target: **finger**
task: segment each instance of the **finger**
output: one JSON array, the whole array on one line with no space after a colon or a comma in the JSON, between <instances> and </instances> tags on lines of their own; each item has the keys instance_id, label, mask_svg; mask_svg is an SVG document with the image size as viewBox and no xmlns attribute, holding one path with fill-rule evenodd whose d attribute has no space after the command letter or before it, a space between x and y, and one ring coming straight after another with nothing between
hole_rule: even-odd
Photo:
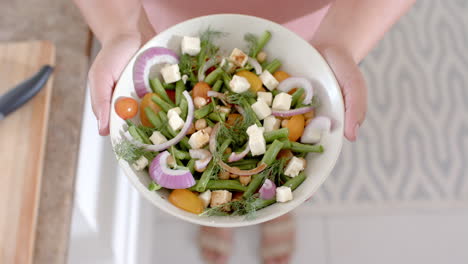
<instances>
[{"instance_id":1,"label":"finger","mask_svg":"<svg viewBox=\"0 0 468 264\"><path fill-rule=\"evenodd\" d=\"M345 104L345 121L344 134L347 139L354 142L358 136L360 126L364 121L367 109L367 89L364 77L362 73L351 56L348 53L332 48L322 50L322 54L328 62L334 73L341 88Z\"/></svg>"},{"instance_id":2,"label":"finger","mask_svg":"<svg viewBox=\"0 0 468 264\"><path fill-rule=\"evenodd\" d=\"M91 68L88 76L89 80L89 84L91 93L91 100L93 112L97 118L99 134L105 136L109 134L109 127L110 105L113 89L115 82L112 74L99 59L99 54Z\"/></svg>"}]
</instances>

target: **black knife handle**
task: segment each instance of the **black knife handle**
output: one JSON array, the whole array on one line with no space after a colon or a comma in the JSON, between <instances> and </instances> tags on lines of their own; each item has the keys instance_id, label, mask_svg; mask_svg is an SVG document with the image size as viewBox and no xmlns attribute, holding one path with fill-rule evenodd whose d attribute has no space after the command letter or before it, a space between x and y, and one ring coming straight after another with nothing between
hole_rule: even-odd
<instances>
[{"instance_id":1,"label":"black knife handle","mask_svg":"<svg viewBox=\"0 0 468 264\"><path fill-rule=\"evenodd\" d=\"M14 111L24 104L36 95L40 91L47 81L54 68L49 65L44 65L35 75L19 84L11 90L6 93L0 97L0 120L2 119L10 113Z\"/></svg>"}]
</instances>

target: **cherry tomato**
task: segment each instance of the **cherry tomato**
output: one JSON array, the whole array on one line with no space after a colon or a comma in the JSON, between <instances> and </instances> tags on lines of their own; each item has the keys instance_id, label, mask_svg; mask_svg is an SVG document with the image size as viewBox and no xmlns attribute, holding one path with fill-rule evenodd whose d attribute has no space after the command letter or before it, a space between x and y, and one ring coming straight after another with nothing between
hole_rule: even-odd
<instances>
[{"instance_id":1,"label":"cherry tomato","mask_svg":"<svg viewBox=\"0 0 468 264\"><path fill-rule=\"evenodd\" d=\"M171 101L175 103L175 91L173 90L166 90L167 96L168 94L169 99L171 99Z\"/></svg>"},{"instance_id":2,"label":"cherry tomato","mask_svg":"<svg viewBox=\"0 0 468 264\"><path fill-rule=\"evenodd\" d=\"M273 76L278 80L276 81L281 82L286 79L290 77L290 76L287 72L281 71L276 71L277 72L274 72Z\"/></svg>"},{"instance_id":3,"label":"cherry tomato","mask_svg":"<svg viewBox=\"0 0 468 264\"><path fill-rule=\"evenodd\" d=\"M138 110L138 103L135 99L128 97L121 97L123 98L119 98L115 104L115 110L116 112L119 116L120 117L125 120L132 118L137 114Z\"/></svg>"},{"instance_id":4,"label":"cherry tomato","mask_svg":"<svg viewBox=\"0 0 468 264\"><path fill-rule=\"evenodd\" d=\"M256 92L263 90L264 91L263 87L262 86L262 82L260 78L255 74L249 71L244 71L246 70L238 72L237 71L236 75L246 78L248 82L249 82L251 87L250 88L251 91Z\"/></svg>"},{"instance_id":5,"label":"cherry tomato","mask_svg":"<svg viewBox=\"0 0 468 264\"><path fill-rule=\"evenodd\" d=\"M155 113L158 113L161 109L157 104L153 102L151 98L154 96L158 96L157 95L156 93L147 93L143 98L140 104L140 119L143 126L149 127L153 127L152 123L149 120L144 109L147 107L151 108Z\"/></svg>"},{"instance_id":6,"label":"cherry tomato","mask_svg":"<svg viewBox=\"0 0 468 264\"><path fill-rule=\"evenodd\" d=\"M235 125L236 122L241 121L243 117L242 116L242 115L235 113L228 115L226 123L231 126Z\"/></svg>"},{"instance_id":7,"label":"cherry tomato","mask_svg":"<svg viewBox=\"0 0 468 264\"><path fill-rule=\"evenodd\" d=\"M305 120L303 115L302 114L300 115L296 115L291 118L287 123L286 126L289 130L288 140L292 141L296 141L302 136L305 126Z\"/></svg>"},{"instance_id":8,"label":"cherry tomato","mask_svg":"<svg viewBox=\"0 0 468 264\"><path fill-rule=\"evenodd\" d=\"M278 159L283 159L281 158L289 159L293 157L294 156L291 150L287 149L283 149L278 153L277 158Z\"/></svg>"},{"instance_id":9,"label":"cherry tomato","mask_svg":"<svg viewBox=\"0 0 468 264\"><path fill-rule=\"evenodd\" d=\"M207 100L211 99L210 98L207 94L211 89L210 85L208 83L204 82L198 82L193 88L192 93L192 97L194 98L198 97L202 97Z\"/></svg>"},{"instance_id":10,"label":"cherry tomato","mask_svg":"<svg viewBox=\"0 0 468 264\"><path fill-rule=\"evenodd\" d=\"M190 191L186 189L176 189L171 192L168 198L169 201L175 206L183 210L193 213L198 214L202 213L204 208L202 200L195 194Z\"/></svg>"}]
</instances>

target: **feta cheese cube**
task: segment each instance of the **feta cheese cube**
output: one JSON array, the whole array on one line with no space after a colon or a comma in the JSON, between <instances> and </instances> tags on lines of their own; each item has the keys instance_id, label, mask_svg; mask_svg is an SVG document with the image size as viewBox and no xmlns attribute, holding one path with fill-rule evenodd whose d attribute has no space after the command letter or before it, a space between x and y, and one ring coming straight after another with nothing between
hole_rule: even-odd
<instances>
[{"instance_id":1,"label":"feta cheese cube","mask_svg":"<svg viewBox=\"0 0 468 264\"><path fill-rule=\"evenodd\" d=\"M165 66L161 69L161 73L163 77L165 83L169 84L172 83L179 81L181 78L181 76L178 64L170 64Z\"/></svg>"},{"instance_id":2,"label":"feta cheese cube","mask_svg":"<svg viewBox=\"0 0 468 264\"><path fill-rule=\"evenodd\" d=\"M281 111L286 111L290 109L292 100L292 96L286 93L282 92L275 96L272 107L273 109Z\"/></svg>"},{"instance_id":3,"label":"feta cheese cube","mask_svg":"<svg viewBox=\"0 0 468 264\"><path fill-rule=\"evenodd\" d=\"M132 164L132 165L135 170L140 171L144 169L149 163L148 159L146 157L142 156L137 160Z\"/></svg>"},{"instance_id":4,"label":"feta cheese cube","mask_svg":"<svg viewBox=\"0 0 468 264\"><path fill-rule=\"evenodd\" d=\"M267 87L270 91L275 89L279 84L279 83L276 79L268 70L265 70L261 73L259 77L266 88Z\"/></svg>"},{"instance_id":5,"label":"feta cheese cube","mask_svg":"<svg viewBox=\"0 0 468 264\"><path fill-rule=\"evenodd\" d=\"M271 106L273 98L273 97L272 93L268 92L257 92L257 99L258 101L262 100L263 101L269 106Z\"/></svg>"},{"instance_id":6,"label":"feta cheese cube","mask_svg":"<svg viewBox=\"0 0 468 264\"><path fill-rule=\"evenodd\" d=\"M265 132L268 132L276 130L280 128L281 121L274 116L272 115L271 115L267 117L263 120L263 126L265 130Z\"/></svg>"},{"instance_id":7,"label":"feta cheese cube","mask_svg":"<svg viewBox=\"0 0 468 264\"><path fill-rule=\"evenodd\" d=\"M268 116L271 115L272 112L269 106L262 100L260 100L251 105L251 106L253 110L259 119L259 120L263 120L264 119Z\"/></svg>"},{"instance_id":8,"label":"feta cheese cube","mask_svg":"<svg viewBox=\"0 0 468 264\"><path fill-rule=\"evenodd\" d=\"M211 194L211 200L210 205L211 207L215 207L226 203L230 202L232 198L232 193L226 190L216 190L218 191L213 191Z\"/></svg>"},{"instance_id":9,"label":"feta cheese cube","mask_svg":"<svg viewBox=\"0 0 468 264\"><path fill-rule=\"evenodd\" d=\"M200 130L192 134L189 140L189 145L190 145L192 149L199 149L205 146L209 141L210 136L209 133L208 133L203 130Z\"/></svg>"},{"instance_id":10,"label":"feta cheese cube","mask_svg":"<svg viewBox=\"0 0 468 264\"><path fill-rule=\"evenodd\" d=\"M286 176L293 177L297 176L304 168L305 167L304 160L297 158L298 157L294 157L289 161L288 165L287 165L284 173Z\"/></svg>"},{"instance_id":11,"label":"feta cheese cube","mask_svg":"<svg viewBox=\"0 0 468 264\"><path fill-rule=\"evenodd\" d=\"M235 74L230 82L231 90L236 93L241 93L246 91L250 88L250 84L246 78L236 75Z\"/></svg>"},{"instance_id":12,"label":"feta cheese cube","mask_svg":"<svg viewBox=\"0 0 468 264\"><path fill-rule=\"evenodd\" d=\"M180 129L184 126L184 121L179 115L173 114L171 118L169 118L169 124L171 128L175 131L176 131Z\"/></svg>"},{"instance_id":13,"label":"feta cheese cube","mask_svg":"<svg viewBox=\"0 0 468 264\"><path fill-rule=\"evenodd\" d=\"M205 208L210 204L211 198L212 195L210 190L208 190L204 192L199 195L199 197L202 201Z\"/></svg>"},{"instance_id":14,"label":"feta cheese cube","mask_svg":"<svg viewBox=\"0 0 468 264\"><path fill-rule=\"evenodd\" d=\"M176 115L176 116L180 116L182 112L181 111L180 107L175 107L171 109L169 109L168 113L167 111L167 116L169 119Z\"/></svg>"},{"instance_id":15,"label":"feta cheese cube","mask_svg":"<svg viewBox=\"0 0 468 264\"><path fill-rule=\"evenodd\" d=\"M183 54L187 54L191 56L193 56L197 55L200 51L201 50L200 43L200 38L196 37L192 37L184 36L182 40L181 45L182 52Z\"/></svg>"},{"instance_id":16,"label":"feta cheese cube","mask_svg":"<svg viewBox=\"0 0 468 264\"><path fill-rule=\"evenodd\" d=\"M292 191L290 187L282 186L276 188L276 201L279 202L285 202L289 201L293 199L293 196Z\"/></svg>"},{"instance_id":17,"label":"feta cheese cube","mask_svg":"<svg viewBox=\"0 0 468 264\"><path fill-rule=\"evenodd\" d=\"M246 131L249 136L248 144L252 155L255 156L264 154L266 151L266 143L263 135L264 129L263 127L259 127L256 125L252 125Z\"/></svg>"},{"instance_id":18,"label":"feta cheese cube","mask_svg":"<svg viewBox=\"0 0 468 264\"><path fill-rule=\"evenodd\" d=\"M164 143L168 141L167 140L164 135L160 134L162 133L158 131L154 131L150 137L151 138L149 138L154 145L159 145Z\"/></svg>"},{"instance_id":19,"label":"feta cheese cube","mask_svg":"<svg viewBox=\"0 0 468 264\"><path fill-rule=\"evenodd\" d=\"M229 58L229 60L239 67L244 67L248 59L248 55L246 54L241 50L237 48L234 48Z\"/></svg>"}]
</instances>

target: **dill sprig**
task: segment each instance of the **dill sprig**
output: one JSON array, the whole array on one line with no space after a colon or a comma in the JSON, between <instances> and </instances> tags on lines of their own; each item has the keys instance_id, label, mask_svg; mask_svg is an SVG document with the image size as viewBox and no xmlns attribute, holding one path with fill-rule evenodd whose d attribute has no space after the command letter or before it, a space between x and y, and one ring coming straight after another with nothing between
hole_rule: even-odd
<instances>
[{"instance_id":1,"label":"dill sprig","mask_svg":"<svg viewBox=\"0 0 468 264\"><path fill-rule=\"evenodd\" d=\"M236 104L240 106L244 111L243 115L242 113L243 119L243 124L246 126L245 129L249 126L253 124L257 121L257 118L255 113L252 109L249 103L249 99L254 98L255 98L255 94L251 92L245 92L243 93L230 93L227 95L227 99L228 103L232 104Z\"/></svg>"},{"instance_id":2,"label":"dill sprig","mask_svg":"<svg viewBox=\"0 0 468 264\"><path fill-rule=\"evenodd\" d=\"M194 85L198 81L194 73L198 68L199 67L197 58L191 56L187 54L183 54L180 58L179 63L179 67L181 74L182 75L186 75L190 78L188 80Z\"/></svg>"},{"instance_id":3,"label":"dill sprig","mask_svg":"<svg viewBox=\"0 0 468 264\"><path fill-rule=\"evenodd\" d=\"M158 153L156 152L148 151L143 148L135 146L129 141L125 139L122 140L116 144L114 150L118 159L122 159L130 163L132 163L139 159L141 156L145 156L148 160L150 162L156 157Z\"/></svg>"},{"instance_id":4,"label":"dill sprig","mask_svg":"<svg viewBox=\"0 0 468 264\"><path fill-rule=\"evenodd\" d=\"M216 55L219 49L219 47L213 43L216 38L218 38L222 37L226 35L226 33L219 31L214 30L209 27L206 30L200 34L200 45L201 49L199 54L198 57L198 67L202 67L202 66L205 62L207 58L211 58Z\"/></svg>"},{"instance_id":5,"label":"dill sprig","mask_svg":"<svg viewBox=\"0 0 468 264\"><path fill-rule=\"evenodd\" d=\"M207 209L199 216L224 216L228 215L237 216L246 216L246 219L251 219L255 218L256 210L254 203L259 198L255 196L251 196L250 198L232 201L212 208ZM226 212L226 208L229 208L230 207L231 213Z\"/></svg>"},{"instance_id":6,"label":"dill sprig","mask_svg":"<svg viewBox=\"0 0 468 264\"><path fill-rule=\"evenodd\" d=\"M274 182L276 186L280 186L283 184L281 175L282 177L287 161L287 159L285 158L281 158L275 162L270 166L260 173L266 176L265 178L267 178Z\"/></svg>"},{"instance_id":7,"label":"dill sprig","mask_svg":"<svg viewBox=\"0 0 468 264\"><path fill-rule=\"evenodd\" d=\"M251 58L254 54L256 49L257 49L258 45L258 41L257 37L253 34L252 33L248 33L244 35L244 39L247 43L247 44L249 51L249 55Z\"/></svg>"}]
</instances>

